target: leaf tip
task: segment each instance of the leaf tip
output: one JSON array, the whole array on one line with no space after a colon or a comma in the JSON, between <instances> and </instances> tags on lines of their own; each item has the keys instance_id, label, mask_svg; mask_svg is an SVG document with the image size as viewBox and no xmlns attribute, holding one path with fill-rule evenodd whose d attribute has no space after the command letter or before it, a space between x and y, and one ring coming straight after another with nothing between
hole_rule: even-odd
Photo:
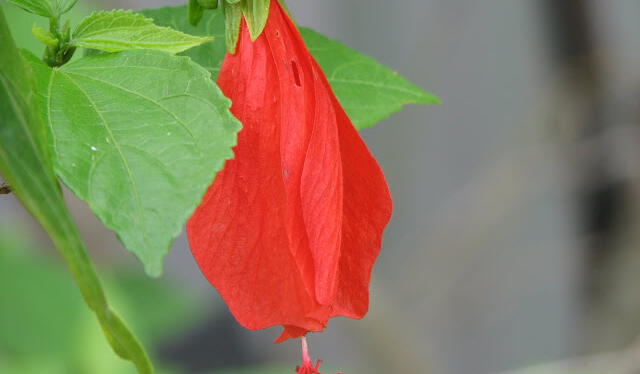
<instances>
[{"instance_id":1,"label":"leaf tip","mask_svg":"<svg viewBox=\"0 0 640 374\"><path fill-rule=\"evenodd\" d=\"M144 267L145 273L149 276L153 278L158 278L162 276L163 272L161 260L157 261L149 262L144 262Z\"/></svg>"},{"instance_id":2,"label":"leaf tip","mask_svg":"<svg viewBox=\"0 0 640 374\"><path fill-rule=\"evenodd\" d=\"M439 105L443 104L442 100L437 96L433 94L426 92L425 91L425 96L426 96L422 103L426 104Z\"/></svg>"}]
</instances>

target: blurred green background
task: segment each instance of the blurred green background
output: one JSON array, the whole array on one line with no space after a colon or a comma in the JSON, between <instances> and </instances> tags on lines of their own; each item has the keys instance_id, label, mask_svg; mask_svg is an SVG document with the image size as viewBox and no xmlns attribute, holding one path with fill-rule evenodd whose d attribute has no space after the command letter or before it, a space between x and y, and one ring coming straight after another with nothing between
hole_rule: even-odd
<instances>
[{"instance_id":1,"label":"blurred green background","mask_svg":"<svg viewBox=\"0 0 640 374\"><path fill-rule=\"evenodd\" d=\"M99 374L128 373L135 374L136 370L131 364L116 357L107 343L93 315L84 303L63 263L26 240L29 235L19 230L6 231L6 226L0 232L0 296L0 374L76 374L86 373ZM204 318L194 295L174 283L163 280L153 280L136 271L124 268L110 274L102 274L106 291L115 307L134 328L139 337L150 349L157 362L159 344L170 342L171 337L197 325ZM248 373L267 374L287 372L283 365L263 365L236 370L216 370L222 374L241 374ZM178 365L160 361L158 374L178 374L186 372Z\"/></svg>"}]
</instances>

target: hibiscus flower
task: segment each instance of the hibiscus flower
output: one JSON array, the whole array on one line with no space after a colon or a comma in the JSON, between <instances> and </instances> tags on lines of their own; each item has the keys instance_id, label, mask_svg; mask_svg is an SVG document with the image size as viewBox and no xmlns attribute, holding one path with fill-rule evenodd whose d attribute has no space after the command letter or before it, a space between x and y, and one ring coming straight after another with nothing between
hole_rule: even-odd
<instances>
[{"instance_id":1,"label":"hibiscus flower","mask_svg":"<svg viewBox=\"0 0 640 374\"><path fill-rule=\"evenodd\" d=\"M252 40L246 22L243 18L235 54L226 54L218 79L219 88L232 100L231 111L243 124L235 150L235 158L227 162L188 223L188 236L193 254L204 275L218 291L239 323L249 329L261 329L280 324L284 329L277 342L323 330L331 317L362 318L368 310L370 275L381 246L383 231L391 216L392 202L383 173L336 98L324 73L307 48L297 28L278 1L272 0L265 29L256 40ZM317 372L308 359L299 372Z\"/></svg>"}]
</instances>

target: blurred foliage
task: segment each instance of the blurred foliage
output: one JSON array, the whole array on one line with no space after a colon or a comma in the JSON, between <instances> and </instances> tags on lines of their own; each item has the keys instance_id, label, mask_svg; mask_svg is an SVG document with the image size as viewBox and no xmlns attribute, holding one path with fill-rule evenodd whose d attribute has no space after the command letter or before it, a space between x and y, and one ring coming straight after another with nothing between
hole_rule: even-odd
<instances>
[{"instance_id":1,"label":"blurred foliage","mask_svg":"<svg viewBox=\"0 0 640 374\"><path fill-rule=\"evenodd\" d=\"M110 349L94 317L84 304L71 278L62 264L37 249L14 232L0 231L0 336L0 374L135 374L135 369L131 364L118 358ZM147 346L151 347L190 327L203 316L198 302L193 294L180 289L175 283L149 278L142 273L132 274L125 270L118 271L117 275L103 277L107 292L112 296L113 302ZM290 368L277 367L249 368L238 371L230 370L218 371L217 374L270 374L291 372ZM175 374L182 373L178 369L160 369L159 374Z\"/></svg>"},{"instance_id":2,"label":"blurred foliage","mask_svg":"<svg viewBox=\"0 0 640 374\"><path fill-rule=\"evenodd\" d=\"M0 282L3 286L0 290L0 373L87 373L98 374L134 372L133 366L117 358L109 348L94 317L85 306L70 276L62 265L37 253L31 245L13 235L0 232ZM113 297L113 302L127 319L131 321L141 339L148 344L156 343L189 326L198 318L197 303L190 293L180 292L175 285L166 281L149 279L142 275L124 273L115 277L104 277L107 291Z\"/></svg>"}]
</instances>

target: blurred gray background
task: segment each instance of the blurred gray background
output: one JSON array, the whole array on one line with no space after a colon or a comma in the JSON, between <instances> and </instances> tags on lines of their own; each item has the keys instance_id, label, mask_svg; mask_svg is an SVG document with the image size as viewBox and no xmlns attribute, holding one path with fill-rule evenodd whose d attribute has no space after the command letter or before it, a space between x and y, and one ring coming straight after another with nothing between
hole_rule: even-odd
<instances>
[{"instance_id":1,"label":"blurred gray background","mask_svg":"<svg viewBox=\"0 0 640 374\"><path fill-rule=\"evenodd\" d=\"M635 0L588 1L584 0L402 0L289 0L290 8L298 23L313 28L375 58L444 100L441 106L409 107L362 134L386 173L394 197L395 210L373 278L371 311L363 321L334 319L325 333L309 336L313 355L324 358L327 366L348 373L402 374L425 373L450 374L479 374L499 372L577 356L622 349L640 332L640 250L637 232L640 144L638 101L640 93L640 2ZM207 318L159 349L168 357L183 362L191 340L201 343L204 356L192 368L208 368L207 359L215 360L215 348L207 350L221 324L238 342L241 352L229 351L240 360L298 362L298 342L271 344L280 329L248 333L235 325L216 293L198 272L184 238L180 238L169 256L164 277L184 286L184 292L200 293ZM84 204L68 194L79 224L100 268L127 263L141 272L141 267L122 249L112 234L101 226ZM18 224L37 231L12 196L0 197L0 224ZM181 1L117 0L100 6L138 8L177 4Z\"/></svg>"}]
</instances>

